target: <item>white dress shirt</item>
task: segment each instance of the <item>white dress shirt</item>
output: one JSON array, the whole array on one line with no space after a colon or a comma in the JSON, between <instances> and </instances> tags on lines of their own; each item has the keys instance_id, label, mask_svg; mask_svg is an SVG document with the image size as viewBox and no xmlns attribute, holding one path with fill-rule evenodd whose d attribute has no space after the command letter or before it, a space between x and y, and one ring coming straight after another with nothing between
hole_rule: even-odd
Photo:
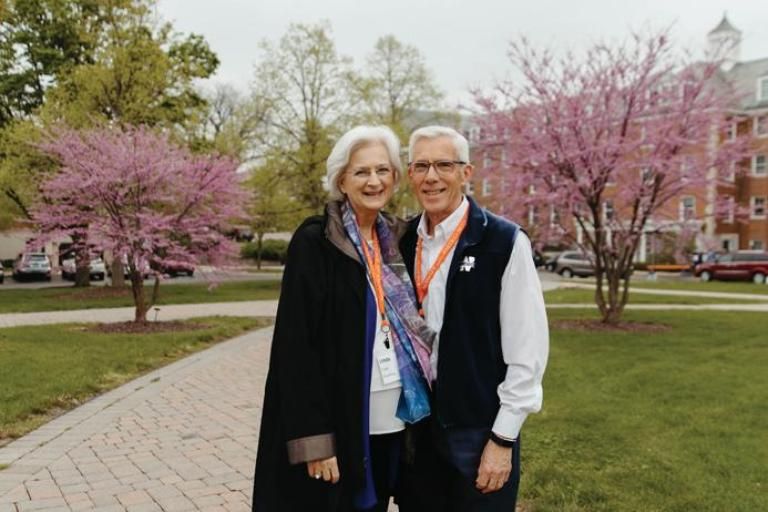
<instances>
[{"instance_id":1,"label":"white dress shirt","mask_svg":"<svg viewBox=\"0 0 768 512\"><path fill-rule=\"evenodd\" d=\"M530 241L524 232L519 231L502 278L500 305L500 318L502 353L507 369L505 379L498 387L500 406L492 430L503 438L516 439L527 415L540 411L543 397L542 380L548 356L549 341L547 316L540 282L533 260ZM442 248L458 225L469 207L469 201L464 197L458 208L434 228L434 234L430 236L427 230L426 215L422 215L417 232L422 241L422 277L426 274L436 260ZM435 332L440 332L443 320L447 279L454 251L452 249L430 283L428 292L422 305L427 323ZM439 335L433 345L431 360L433 375L438 379L437 364L439 353Z\"/></svg>"}]
</instances>

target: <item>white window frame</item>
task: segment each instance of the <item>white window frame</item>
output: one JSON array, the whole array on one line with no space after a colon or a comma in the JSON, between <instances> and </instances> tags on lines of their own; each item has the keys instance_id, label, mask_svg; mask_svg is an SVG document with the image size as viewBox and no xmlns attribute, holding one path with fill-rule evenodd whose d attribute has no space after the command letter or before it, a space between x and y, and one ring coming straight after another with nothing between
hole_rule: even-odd
<instances>
[{"instance_id":1,"label":"white window frame","mask_svg":"<svg viewBox=\"0 0 768 512\"><path fill-rule=\"evenodd\" d=\"M696 216L696 198L693 196L684 196L680 198L679 209L679 218L681 222L685 222L695 220ZM686 204L686 200L692 201L691 209L692 215L689 217L686 216L686 211L688 211Z\"/></svg>"},{"instance_id":2,"label":"white window frame","mask_svg":"<svg viewBox=\"0 0 768 512\"><path fill-rule=\"evenodd\" d=\"M729 224L733 224L735 220L735 213L736 203L734 197L729 196L726 200L728 204L727 211L728 212L727 217L724 218L722 222Z\"/></svg>"},{"instance_id":3,"label":"white window frame","mask_svg":"<svg viewBox=\"0 0 768 512\"><path fill-rule=\"evenodd\" d=\"M465 184L465 193L470 196L474 196L474 183L472 180L468 180Z\"/></svg>"},{"instance_id":4,"label":"white window frame","mask_svg":"<svg viewBox=\"0 0 768 512\"><path fill-rule=\"evenodd\" d=\"M529 205L528 208L528 216L527 214L528 220L528 226L531 227L535 225L538 221L537 216L538 218L538 209L536 205Z\"/></svg>"},{"instance_id":5,"label":"white window frame","mask_svg":"<svg viewBox=\"0 0 768 512\"><path fill-rule=\"evenodd\" d=\"M768 100L768 76L764 76L757 79L756 99L759 101L763 101ZM763 93L763 87L765 87L765 96Z\"/></svg>"},{"instance_id":6,"label":"white window frame","mask_svg":"<svg viewBox=\"0 0 768 512\"><path fill-rule=\"evenodd\" d=\"M760 240L751 239L748 246L750 250L764 250L765 246L764 241Z\"/></svg>"},{"instance_id":7,"label":"white window frame","mask_svg":"<svg viewBox=\"0 0 768 512\"><path fill-rule=\"evenodd\" d=\"M737 135L738 131L738 126L737 122L734 121L729 123L729 125L726 129L726 141L732 141L736 140Z\"/></svg>"},{"instance_id":8,"label":"white window frame","mask_svg":"<svg viewBox=\"0 0 768 512\"><path fill-rule=\"evenodd\" d=\"M602 207L602 214L603 222L605 223L613 221L615 218L615 206L612 200L604 200ZM610 210L610 216L608 215Z\"/></svg>"},{"instance_id":9,"label":"white window frame","mask_svg":"<svg viewBox=\"0 0 768 512\"><path fill-rule=\"evenodd\" d=\"M761 138L768 137L768 114L761 115L753 117L754 129L754 136ZM759 129L761 119L765 119L765 132L761 133Z\"/></svg>"},{"instance_id":10,"label":"white window frame","mask_svg":"<svg viewBox=\"0 0 768 512\"><path fill-rule=\"evenodd\" d=\"M487 169L491 167L491 158L489 153L490 152L486 150L483 154L482 165L482 169Z\"/></svg>"},{"instance_id":11,"label":"white window frame","mask_svg":"<svg viewBox=\"0 0 768 512\"><path fill-rule=\"evenodd\" d=\"M766 210L768 207L768 198L765 196L750 196L750 219L757 220L766 219ZM762 199L762 214L755 213L755 209L757 201Z\"/></svg>"},{"instance_id":12,"label":"white window frame","mask_svg":"<svg viewBox=\"0 0 768 512\"><path fill-rule=\"evenodd\" d=\"M758 155L753 155L751 164L751 173L753 177L768 177L768 155L764 154L756 154ZM758 173L757 165L758 157L762 157L763 161L762 167L763 167L762 171Z\"/></svg>"},{"instance_id":13,"label":"white window frame","mask_svg":"<svg viewBox=\"0 0 768 512\"><path fill-rule=\"evenodd\" d=\"M736 162L732 160L728 166L728 173L725 178L726 181L730 183L735 183L736 173Z\"/></svg>"},{"instance_id":14,"label":"white window frame","mask_svg":"<svg viewBox=\"0 0 768 512\"><path fill-rule=\"evenodd\" d=\"M491 195L491 189L492 191L491 183L489 178L486 177L482 179L482 196L486 197Z\"/></svg>"}]
</instances>

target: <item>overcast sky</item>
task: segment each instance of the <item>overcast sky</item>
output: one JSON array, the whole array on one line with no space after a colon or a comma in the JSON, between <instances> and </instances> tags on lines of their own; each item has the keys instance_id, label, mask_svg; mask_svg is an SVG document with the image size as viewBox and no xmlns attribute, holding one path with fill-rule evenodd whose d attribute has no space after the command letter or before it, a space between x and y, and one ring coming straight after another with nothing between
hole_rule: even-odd
<instances>
[{"instance_id":1,"label":"overcast sky","mask_svg":"<svg viewBox=\"0 0 768 512\"><path fill-rule=\"evenodd\" d=\"M231 84L244 91L253 80L253 67L258 58L257 42L263 39L277 41L292 22L315 22L327 19L331 24L337 51L361 64L379 36L392 33L400 41L416 46L423 54L450 104L466 97L470 86L488 86L511 70L505 52L511 39L524 35L537 46L577 50L596 40L622 40L632 29L672 27L673 36L679 44L692 49L704 47L707 33L717 25L726 10L730 22L742 32L741 61L768 57L768 0L532 0L524 2L512 0L157 0L160 17L173 23L177 31L203 34L219 57L221 65L213 81Z\"/></svg>"}]
</instances>

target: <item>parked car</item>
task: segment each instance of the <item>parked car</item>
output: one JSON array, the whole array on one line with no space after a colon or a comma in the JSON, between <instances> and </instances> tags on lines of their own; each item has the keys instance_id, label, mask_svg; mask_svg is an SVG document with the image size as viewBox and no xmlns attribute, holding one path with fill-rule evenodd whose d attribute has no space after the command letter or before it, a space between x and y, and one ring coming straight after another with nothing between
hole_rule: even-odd
<instances>
[{"instance_id":1,"label":"parked car","mask_svg":"<svg viewBox=\"0 0 768 512\"><path fill-rule=\"evenodd\" d=\"M749 280L759 284L765 283L768 275L768 252L762 251L738 251L719 255L714 262L701 263L695 267L695 275L703 281L720 280Z\"/></svg>"},{"instance_id":2,"label":"parked car","mask_svg":"<svg viewBox=\"0 0 768 512\"><path fill-rule=\"evenodd\" d=\"M128 258L124 255L122 258L122 265L124 278L127 279L130 277L130 269L128 263ZM143 262L140 266L143 278L146 279L150 275L151 271L149 264ZM111 279L112 275L112 264L106 266L106 270L107 274Z\"/></svg>"},{"instance_id":3,"label":"parked car","mask_svg":"<svg viewBox=\"0 0 768 512\"><path fill-rule=\"evenodd\" d=\"M180 275L186 275L192 277L195 271L195 267L192 264L181 262L172 263L152 264L151 267L161 273L174 277Z\"/></svg>"},{"instance_id":4,"label":"parked car","mask_svg":"<svg viewBox=\"0 0 768 512\"><path fill-rule=\"evenodd\" d=\"M51 280L51 261L47 254L43 253L25 253L18 256L14 263L12 276L15 280L20 281L26 279L43 279L49 281Z\"/></svg>"},{"instance_id":5,"label":"parked car","mask_svg":"<svg viewBox=\"0 0 768 512\"><path fill-rule=\"evenodd\" d=\"M562 252L555 252L553 253L545 253L545 257L544 266L545 270L552 272L554 272L556 267L557 260L561 253Z\"/></svg>"},{"instance_id":6,"label":"parked car","mask_svg":"<svg viewBox=\"0 0 768 512\"><path fill-rule=\"evenodd\" d=\"M586 254L576 251L565 251L558 256L555 265L554 271L562 276L566 278L570 278L574 276L587 277L594 275L594 267Z\"/></svg>"},{"instance_id":7,"label":"parked car","mask_svg":"<svg viewBox=\"0 0 768 512\"><path fill-rule=\"evenodd\" d=\"M536 268L542 267L545 263L545 258L542 254L542 253L537 250L533 249L533 256L534 264Z\"/></svg>"},{"instance_id":8,"label":"parked car","mask_svg":"<svg viewBox=\"0 0 768 512\"><path fill-rule=\"evenodd\" d=\"M104 280L107 273L104 261L100 258L95 258L91 260L89 267L90 271L89 273L92 280ZM74 280L76 275L76 262L74 258L63 260L61 266L62 274L62 278L68 280Z\"/></svg>"}]
</instances>

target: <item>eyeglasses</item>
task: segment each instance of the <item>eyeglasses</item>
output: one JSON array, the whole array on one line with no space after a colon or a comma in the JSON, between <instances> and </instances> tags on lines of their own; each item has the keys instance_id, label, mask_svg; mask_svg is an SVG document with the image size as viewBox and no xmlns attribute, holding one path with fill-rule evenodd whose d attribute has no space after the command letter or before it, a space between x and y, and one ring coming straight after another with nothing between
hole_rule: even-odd
<instances>
[{"instance_id":1,"label":"eyeglasses","mask_svg":"<svg viewBox=\"0 0 768 512\"><path fill-rule=\"evenodd\" d=\"M456 165L464 165L467 163L463 161L441 160L435 161L420 161L410 162L409 167L412 174L419 175L426 175L429 171L430 167L434 166L438 174L446 176L451 174L455 169Z\"/></svg>"},{"instance_id":2,"label":"eyeglasses","mask_svg":"<svg viewBox=\"0 0 768 512\"><path fill-rule=\"evenodd\" d=\"M375 168L371 169L372 168L363 167L351 169L347 172L356 179L363 180L367 180L374 174L380 179L384 179L392 174L392 169L383 165L382 167Z\"/></svg>"}]
</instances>

